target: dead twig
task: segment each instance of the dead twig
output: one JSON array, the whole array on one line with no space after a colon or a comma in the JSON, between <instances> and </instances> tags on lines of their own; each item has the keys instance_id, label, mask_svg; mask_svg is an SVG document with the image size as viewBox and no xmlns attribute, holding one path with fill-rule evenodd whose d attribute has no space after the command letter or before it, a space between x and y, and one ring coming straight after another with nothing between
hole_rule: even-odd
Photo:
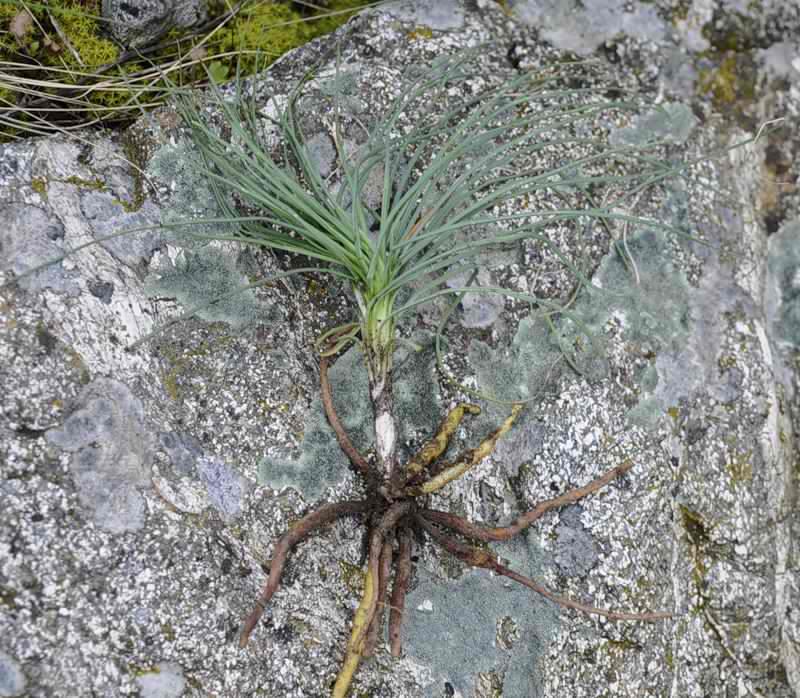
<instances>
[{"instance_id":1,"label":"dead twig","mask_svg":"<svg viewBox=\"0 0 800 698\"><path fill-rule=\"evenodd\" d=\"M406 489L406 495L417 496L433 493L441 489L454 480L458 479L492 453L498 440L511 429L517 417L524 408L522 404L517 404L512 407L512 413L499 428L494 431L475 448L465 452L453 463L444 465L427 481L417 486L411 486Z\"/></svg>"},{"instance_id":2,"label":"dead twig","mask_svg":"<svg viewBox=\"0 0 800 698\"><path fill-rule=\"evenodd\" d=\"M415 484L419 476L423 474L426 468L443 454L447 448L453 435L466 414L476 415L480 414L480 406L468 403L460 403L448 413L442 422L435 436L430 439L408 462L406 468L408 485Z\"/></svg>"}]
</instances>

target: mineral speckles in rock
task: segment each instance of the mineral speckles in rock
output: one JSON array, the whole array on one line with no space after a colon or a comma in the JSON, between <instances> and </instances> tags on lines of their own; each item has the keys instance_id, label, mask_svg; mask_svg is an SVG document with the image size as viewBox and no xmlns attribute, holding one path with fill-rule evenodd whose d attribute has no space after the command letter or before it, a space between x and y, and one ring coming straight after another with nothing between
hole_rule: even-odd
<instances>
[{"instance_id":1,"label":"mineral speckles in rock","mask_svg":"<svg viewBox=\"0 0 800 698\"><path fill-rule=\"evenodd\" d=\"M140 529L144 523L145 509L144 502L137 488L149 484L150 446L144 423L142 404L125 385L111 379L101 378L90 383L77 400L79 407L61 426L47 431L47 441L72 453L71 468L80 500L99 527L117 533Z\"/></svg>"},{"instance_id":2,"label":"mineral speckles in rock","mask_svg":"<svg viewBox=\"0 0 800 698\"><path fill-rule=\"evenodd\" d=\"M594 544L590 532L582 525L580 518L583 509L578 505L573 505L562 511L560 515L560 522L556 529L555 562L562 574L569 576L581 576L585 574L593 567L597 560L597 550Z\"/></svg>"},{"instance_id":3,"label":"mineral speckles in rock","mask_svg":"<svg viewBox=\"0 0 800 698\"><path fill-rule=\"evenodd\" d=\"M19 696L23 696L27 687L27 680L20 665L13 657L0 650L0 697L5 698L15 698Z\"/></svg>"}]
</instances>

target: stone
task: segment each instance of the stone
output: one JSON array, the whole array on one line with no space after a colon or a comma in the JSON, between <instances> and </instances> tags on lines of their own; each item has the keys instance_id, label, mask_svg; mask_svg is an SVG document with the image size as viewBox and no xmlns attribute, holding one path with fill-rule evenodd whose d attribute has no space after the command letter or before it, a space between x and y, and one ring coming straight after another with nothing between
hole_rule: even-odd
<instances>
[{"instance_id":1,"label":"stone","mask_svg":"<svg viewBox=\"0 0 800 698\"><path fill-rule=\"evenodd\" d=\"M145 429L142 404L124 384L110 379L97 379L90 383L78 398L78 409L69 416L61 427L49 430L46 435L48 442L73 454L71 465L80 501L98 526L115 533L137 530L143 527L145 514L144 502L137 488L149 484L148 471L151 457L149 439Z\"/></svg>"},{"instance_id":2,"label":"stone","mask_svg":"<svg viewBox=\"0 0 800 698\"><path fill-rule=\"evenodd\" d=\"M119 41L127 47L141 47L151 43L173 29L185 29L201 23L207 18L208 9L206 0L102 0L102 16L106 20L110 33Z\"/></svg>"},{"instance_id":3,"label":"stone","mask_svg":"<svg viewBox=\"0 0 800 698\"><path fill-rule=\"evenodd\" d=\"M677 126L670 156L698 158L682 185L664 184L614 205L672 224L670 235L637 226L592 226L554 231L563 252L580 260L593 282L575 297L569 315L533 318L527 303L511 301L487 327L448 323L440 373L429 355L404 348L397 354L398 402L404 411L403 449L410 453L431 434L446 408L466 397L459 385L529 402L516 428L499 443L496 454L433 498L433 505L496 527L627 460L630 471L579 505L543 516L515 546L494 549L554 592L610 609L671 611L674 618L653 624L610 622L564 610L487 572L466 570L436 548L419 546L402 658L390 660L384 644L359 668L353 693L385 698L405 696L687 696L760 695L787 698L800 694L800 593L796 478L798 413L797 198L785 185L800 175L791 129L766 130L749 148L719 150L754 135L761 119L798 113L794 40L800 28L789 3L694 2L687 19L661 5L586 0L566 19L558 3L526 2L533 27L513 19L495 1L481 0L373 9L336 33L290 53L252 83L258 109L281 102L312 65L332 76L337 54L352 73L348 96L369 107L355 117L368 129L399 87L401 70L427 65L433 58L480 45L481 70L468 85L477 90L503 75L540 75L552 61L573 60L557 44L610 61L621 86L646 84L669 105L692 104L665 110L674 118L636 123L664 135ZM135 179L116 136L90 132L80 145L60 136L0 145L0 285L49 257L91 243L62 262L0 291L0 687L32 698L134 695L325 696L339 667L363 574L363 526L353 516L310 536L292 555L283 584L245 650L237 648L236 632L263 586L276 538L318 503L360 498L364 491L323 426L312 342L322 330L351 318L353 299L342 285L325 277L281 279L254 292L277 311L236 328L223 316L169 322L191 308L175 297L148 297L144 278L174 263L187 247L172 230L129 247L96 244L100 236L137 221L113 199L131 202ZM152 118L142 122L154 145L140 217L167 223L214 211L207 184L193 170L190 144ZM713 96L695 88L708 57L694 54L721 44L720 27L747 20L754 28L742 50L770 90L756 91L741 120L718 112ZM491 278L570 299L576 284L542 250L531 245L479 263ZM334 365L337 403L361 447L369 444L369 412L357 350ZM479 443L508 413L509 405L485 403L483 415L463 421L449 456ZM315 463L331 470L258 484L259 462L264 458L296 460L316 446ZM207 252L237 259L236 272L258 280L285 268L284 256L259 253L241 265L234 246L206 245ZM328 134L326 93L311 80L301 116L306 134ZM403 338L431 337L441 316L409 313ZM346 138L363 143L363 128L352 120ZM598 133L633 125L612 119ZM772 210L772 230L759 211Z\"/></svg>"},{"instance_id":4,"label":"stone","mask_svg":"<svg viewBox=\"0 0 800 698\"><path fill-rule=\"evenodd\" d=\"M60 243L64 236L63 224L40 206L21 203L12 203L0 209L0 214L5 222L0 233L0 263L3 269L10 270L19 275L27 273L40 266L64 256L64 250ZM22 287L28 290L37 290L51 288L77 296L78 290L74 280L60 262L42 269L20 280Z\"/></svg>"}]
</instances>

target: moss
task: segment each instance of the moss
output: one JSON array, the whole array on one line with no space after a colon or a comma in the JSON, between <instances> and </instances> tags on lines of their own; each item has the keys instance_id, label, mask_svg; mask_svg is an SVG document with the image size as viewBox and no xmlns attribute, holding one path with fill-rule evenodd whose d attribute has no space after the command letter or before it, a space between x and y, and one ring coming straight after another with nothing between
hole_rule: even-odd
<instances>
[{"instance_id":1,"label":"moss","mask_svg":"<svg viewBox=\"0 0 800 698\"><path fill-rule=\"evenodd\" d=\"M309 33L309 39L314 38L332 32L356 14L361 9L371 4L371 0L333 0L327 4L327 10L321 13L319 18L312 17L306 28Z\"/></svg>"},{"instance_id":2,"label":"moss","mask_svg":"<svg viewBox=\"0 0 800 698\"><path fill-rule=\"evenodd\" d=\"M99 22L97 18L101 13L100 0L59 0L55 5L67 10L77 10L73 12L61 12L57 20L68 39L77 56L67 49L58 54L65 67L77 70L91 70L115 61L119 56L119 50L113 42L101 36ZM105 99L100 95L99 100Z\"/></svg>"},{"instance_id":3,"label":"moss","mask_svg":"<svg viewBox=\"0 0 800 698\"><path fill-rule=\"evenodd\" d=\"M698 73L697 90L704 95L710 95L714 106L720 111L731 115L746 125L745 115L748 108L755 101L756 93L757 70L752 55L733 51L728 51L723 53L711 52L704 57L711 60L713 67L700 69Z\"/></svg>"},{"instance_id":4,"label":"moss","mask_svg":"<svg viewBox=\"0 0 800 698\"><path fill-rule=\"evenodd\" d=\"M365 577L365 573L359 566L351 564L342 560L338 560L341 574L346 585L351 592L355 594L360 594L363 592Z\"/></svg>"},{"instance_id":5,"label":"moss","mask_svg":"<svg viewBox=\"0 0 800 698\"><path fill-rule=\"evenodd\" d=\"M424 39L431 39L433 36L433 32L430 28L423 26L418 26L408 34L408 38L413 41Z\"/></svg>"},{"instance_id":6,"label":"moss","mask_svg":"<svg viewBox=\"0 0 800 698\"><path fill-rule=\"evenodd\" d=\"M17 598L17 591L9 587L4 587L0 586L0 605L4 606L10 610L13 611L17 609L16 596Z\"/></svg>"},{"instance_id":7,"label":"moss","mask_svg":"<svg viewBox=\"0 0 800 698\"><path fill-rule=\"evenodd\" d=\"M236 52L245 49L256 53L243 53L238 57L240 70L248 74L255 70L264 68L286 52L306 42L307 34L302 25L302 16L285 5L260 3L242 11L237 20L219 31L214 53Z\"/></svg>"},{"instance_id":8,"label":"moss","mask_svg":"<svg viewBox=\"0 0 800 698\"><path fill-rule=\"evenodd\" d=\"M34 178L31 182L31 188L42 197L46 197L47 193L47 180L43 178Z\"/></svg>"},{"instance_id":9,"label":"moss","mask_svg":"<svg viewBox=\"0 0 800 698\"><path fill-rule=\"evenodd\" d=\"M683 526L691 543L696 546L700 547L708 543L709 539L705 522L699 514L682 505L679 507Z\"/></svg>"},{"instance_id":10,"label":"moss","mask_svg":"<svg viewBox=\"0 0 800 698\"><path fill-rule=\"evenodd\" d=\"M751 481L753 476L752 452L732 454L731 458L726 462L725 466L730 476L733 483L745 483Z\"/></svg>"},{"instance_id":11,"label":"moss","mask_svg":"<svg viewBox=\"0 0 800 698\"><path fill-rule=\"evenodd\" d=\"M31 10L36 20L25 36L18 39L9 32L0 32L0 60L19 60L36 63L43 68L33 78L54 84L76 83L101 66L115 62L120 56L120 49L102 34L101 0L54 0L48 5L32 5ZM245 75L264 68L286 52L335 29L368 3L364 0L334 0L318 17L302 15L285 2L257 3L243 11L216 33L213 43L207 45L210 58L232 50L236 55L209 62L210 69L220 81L234 74L236 61ZM90 108L85 113L86 120L129 120L139 115L137 92L125 88L125 77L150 67L150 63L126 63L104 73L102 80L116 80L122 89L89 91L82 97ZM180 44L180 32L172 31L164 50L149 57L155 63L174 60L178 45L184 56L191 48L188 38ZM202 67L192 66L173 78L182 83L205 80L206 74ZM6 27L20 9L18 5L0 3L0 26ZM12 90L0 88L0 103L14 104L19 95ZM222 15L230 9L227 3L217 2L211 14ZM20 130L4 127L0 141L7 140ZM64 113L74 120L76 116L73 104L63 103ZM144 101L155 101L151 92ZM67 39L65 43L59 36L59 29ZM159 85L147 85L157 90ZM134 202L128 206L138 208ZM90 105L98 106L95 112Z\"/></svg>"},{"instance_id":12,"label":"moss","mask_svg":"<svg viewBox=\"0 0 800 698\"><path fill-rule=\"evenodd\" d=\"M106 188L106 184L98 178L92 179L85 179L75 176L71 176L67 178L54 180L64 183L68 183L80 188L95 191L104 191Z\"/></svg>"}]
</instances>

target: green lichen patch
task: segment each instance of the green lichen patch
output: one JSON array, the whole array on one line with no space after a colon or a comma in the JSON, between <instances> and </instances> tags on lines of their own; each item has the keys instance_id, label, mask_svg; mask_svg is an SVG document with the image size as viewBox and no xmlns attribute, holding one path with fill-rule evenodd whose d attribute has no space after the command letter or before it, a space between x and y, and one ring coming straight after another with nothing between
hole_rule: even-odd
<instances>
[{"instance_id":1,"label":"green lichen patch","mask_svg":"<svg viewBox=\"0 0 800 698\"><path fill-rule=\"evenodd\" d=\"M237 271L233 262L215 249L203 248L196 252L186 251L177 257L175 264L148 276L144 288L150 297L174 298L189 312L208 322L226 322L238 330L257 321L267 321L269 317L269 307L257 298L246 277Z\"/></svg>"},{"instance_id":2,"label":"green lichen patch","mask_svg":"<svg viewBox=\"0 0 800 698\"><path fill-rule=\"evenodd\" d=\"M591 380L601 380L607 375L606 334L609 323L615 323L631 352L649 357L651 362L637 374L640 392L647 394L657 389L659 378L654 361L660 352L679 350L687 344L690 334L689 286L684 274L674 266L667 236L662 231L644 230L629 237L625 245L617 244L604 259L595 275L595 284L583 290L573 308L552 325L534 315L522 321L510 347L494 349L484 342L474 341L470 347L470 364L475 368L481 390L505 400L526 400L546 393L565 370L576 371ZM629 415L635 421L650 424L666 411L662 401L648 396Z\"/></svg>"},{"instance_id":3,"label":"green lichen patch","mask_svg":"<svg viewBox=\"0 0 800 698\"><path fill-rule=\"evenodd\" d=\"M439 696L442 684L447 682L463 695L501 695L505 698L527 698L541 694L538 672L532 670L546 648L558 622L558 615L552 605L519 585L498 585L498 579L480 570L460 571L455 579L445 581L436 578L430 573L420 569L418 586L410 593L406 603L405 648L409 655L431 669L436 682L427 687L426 696ZM513 568L534 576L541 573L541 553L528 535L512 542L496 546L496 552L509 559ZM490 693L481 692L479 686Z\"/></svg>"},{"instance_id":4,"label":"green lichen patch","mask_svg":"<svg viewBox=\"0 0 800 698\"><path fill-rule=\"evenodd\" d=\"M319 398L315 398L306 416L301 453L298 458L265 457L259 465L259 480L273 488L293 487L309 498L319 496L325 488L341 480L348 468L348 462L341 450L329 425ZM441 404L437 382L434 378L435 354L432 338L427 333L412 338L422 347L421 351L401 350L396 355L393 385L402 459L408 456L411 449L406 449L405 444L418 443L433 433L441 416ZM369 394L367 373L362 354L356 346L336 360L329 374L335 408L345 429L355 445L362 453L372 446L374 437L372 408L364 396Z\"/></svg>"}]
</instances>

